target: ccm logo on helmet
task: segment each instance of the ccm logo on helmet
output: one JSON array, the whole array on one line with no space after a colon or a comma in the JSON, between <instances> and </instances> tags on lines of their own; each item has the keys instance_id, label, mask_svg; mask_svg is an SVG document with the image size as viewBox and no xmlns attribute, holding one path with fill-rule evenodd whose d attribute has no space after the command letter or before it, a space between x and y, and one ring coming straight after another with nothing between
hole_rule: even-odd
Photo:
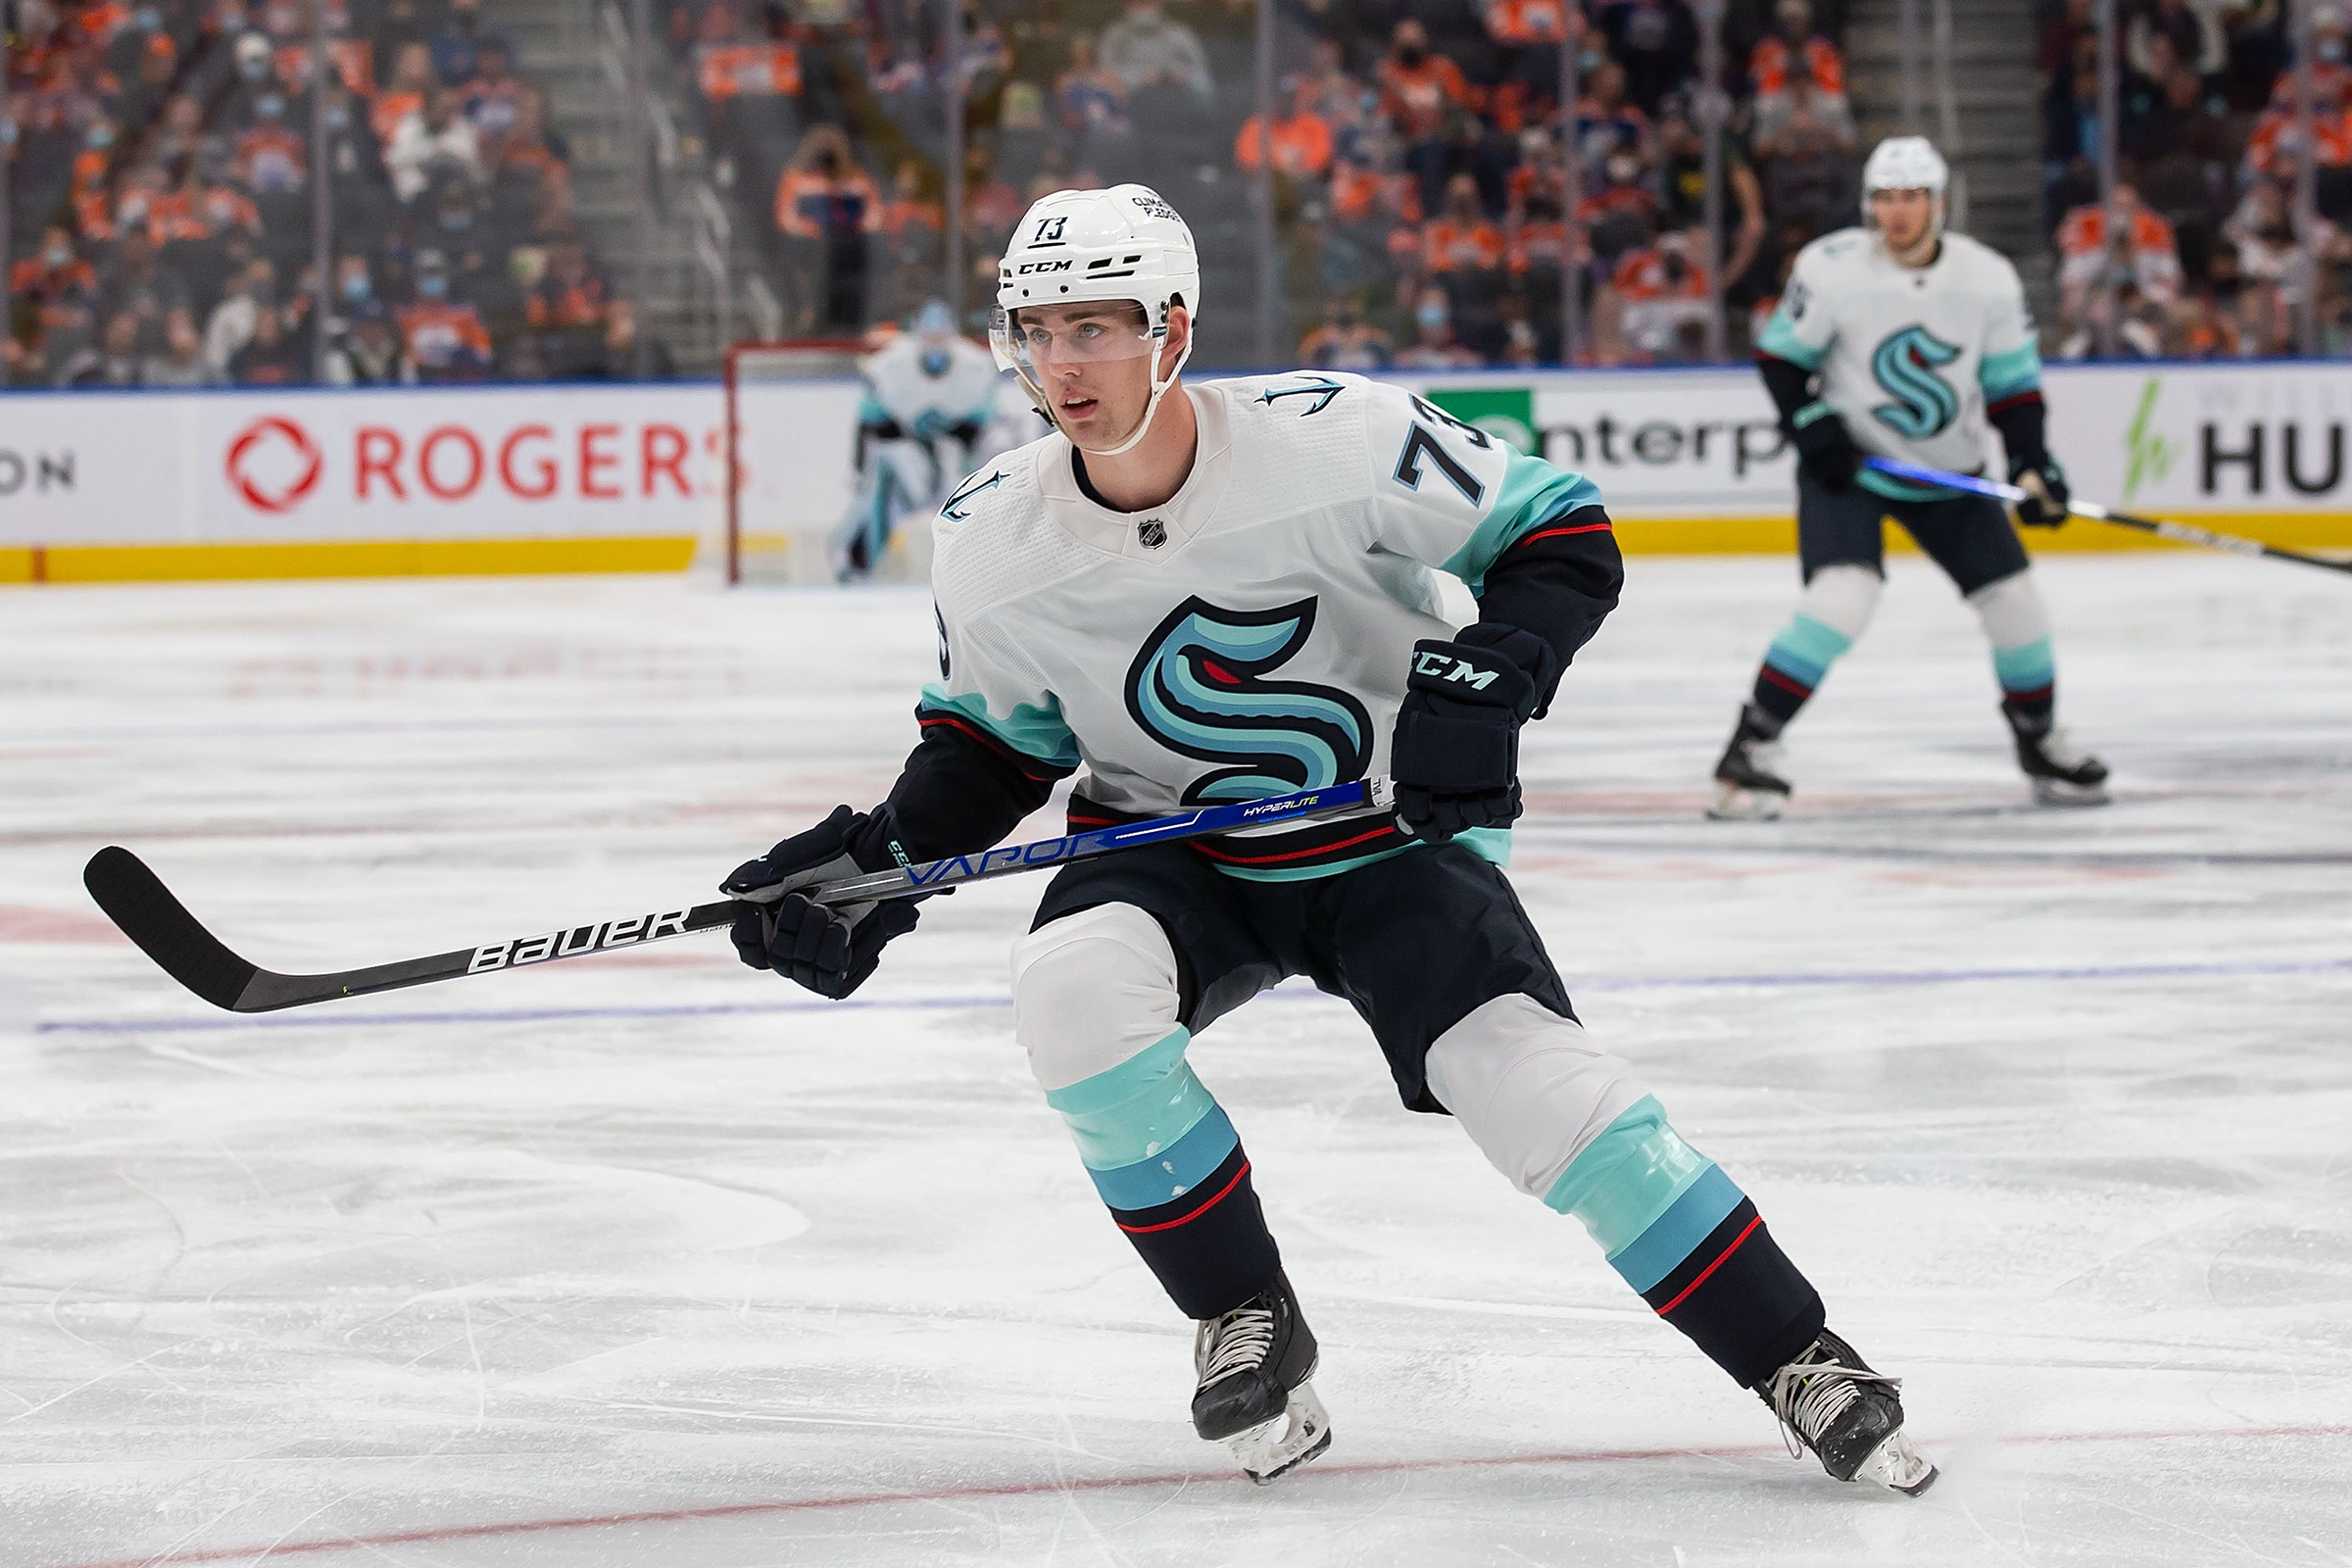
<instances>
[{"instance_id":1,"label":"ccm logo on helmet","mask_svg":"<svg viewBox=\"0 0 2352 1568\"><path fill-rule=\"evenodd\" d=\"M1024 263L1015 269L1015 275L1022 275L1070 270L1074 265L1074 260L1066 258L1051 261Z\"/></svg>"}]
</instances>

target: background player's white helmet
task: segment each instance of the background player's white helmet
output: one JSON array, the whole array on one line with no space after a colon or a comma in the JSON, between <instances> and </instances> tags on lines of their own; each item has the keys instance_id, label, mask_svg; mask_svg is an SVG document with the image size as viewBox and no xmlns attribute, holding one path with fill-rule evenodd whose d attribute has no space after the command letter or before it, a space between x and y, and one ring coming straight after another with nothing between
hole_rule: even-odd
<instances>
[{"instance_id":1,"label":"background player's white helmet","mask_svg":"<svg viewBox=\"0 0 2352 1568\"><path fill-rule=\"evenodd\" d=\"M1155 356L1167 338L1170 307L1181 302L1197 328L1200 310L1200 266L1194 239L1182 218L1154 190L1129 182L1103 190L1054 192L1035 203L1017 225L1001 263L997 309L992 316L991 344L1000 367L1013 370L1037 407L1053 419L1053 402L1034 373L1026 338L1012 318L1021 308L1103 301L1132 302L1141 308L1145 318L1139 334L1104 338L1088 350L1097 359ZM1140 441L1191 351L1194 336L1188 331L1184 347L1163 377L1154 359L1149 403L1134 431L1100 455L1123 453Z\"/></svg>"},{"instance_id":2,"label":"background player's white helmet","mask_svg":"<svg viewBox=\"0 0 2352 1568\"><path fill-rule=\"evenodd\" d=\"M1870 221L1870 201L1874 192L1884 189L1924 189L1930 192L1935 206L1934 228L1941 231L1949 173L1945 160L1925 136L1896 136L1884 139L1874 149L1865 164L1862 176L1862 200L1866 224Z\"/></svg>"}]
</instances>

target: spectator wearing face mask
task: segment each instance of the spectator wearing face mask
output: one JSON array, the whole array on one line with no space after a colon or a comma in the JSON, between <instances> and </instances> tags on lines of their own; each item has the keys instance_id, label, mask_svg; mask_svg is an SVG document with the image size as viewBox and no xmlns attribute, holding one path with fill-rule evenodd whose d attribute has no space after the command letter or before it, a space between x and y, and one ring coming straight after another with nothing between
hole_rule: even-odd
<instances>
[{"instance_id":1,"label":"spectator wearing face mask","mask_svg":"<svg viewBox=\"0 0 2352 1568\"><path fill-rule=\"evenodd\" d=\"M380 301L369 299L351 311L326 360L327 384L344 386L414 384L417 378L416 368L405 353L389 312Z\"/></svg>"},{"instance_id":2,"label":"spectator wearing face mask","mask_svg":"<svg viewBox=\"0 0 2352 1568\"><path fill-rule=\"evenodd\" d=\"M234 142L231 171L240 184L257 195L271 196L299 193L306 188L308 150L305 137L286 124L286 101L281 93L273 89L260 95L253 104L254 122Z\"/></svg>"},{"instance_id":3,"label":"spectator wearing face mask","mask_svg":"<svg viewBox=\"0 0 2352 1568\"><path fill-rule=\"evenodd\" d=\"M1420 294L1414 310L1415 342L1396 357L1396 367L1408 369L1455 369L1473 368L1483 363L1478 355L1455 339L1446 294L1433 287Z\"/></svg>"},{"instance_id":4,"label":"spectator wearing face mask","mask_svg":"<svg viewBox=\"0 0 2352 1568\"><path fill-rule=\"evenodd\" d=\"M1654 245L1641 248L1622 256L1611 275L1611 287L1618 303L1621 339L1635 357L1651 363L1672 363L1695 358L1690 348L1694 328L1702 339L1711 312L1709 278L1699 259L1704 236L1677 231L1662 235Z\"/></svg>"},{"instance_id":5,"label":"spectator wearing face mask","mask_svg":"<svg viewBox=\"0 0 2352 1568\"><path fill-rule=\"evenodd\" d=\"M1373 373L1390 368L1394 362L1395 348L1388 334L1364 319L1354 299L1333 297L1325 305L1325 319L1301 341L1298 351L1299 364L1309 368Z\"/></svg>"},{"instance_id":6,"label":"spectator wearing face mask","mask_svg":"<svg viewBox=\"0 0 2352 1568\"><path fill-rule=\"evenodd\" d=\"M454 297L445 259L437 250L424 250L416 255L414 301L397 314L405 350L416 367L420 380L429 382L481 380L492 367L493 347L489 332L472 303Z\"/></svg>"},{"instance_id":7,"label":"spectator wearing face mask","mask_svg":"<svg viewBox=\"0 0 2352 1568\"><path fill-rule=\"evenodd\" d=\"M1427 31L1418 21L1408 18L1398 23L1392 33L1390 51L1375 70L1381 111L1402 147L1402 166L1419 182L1421 204L1433 211L1442 203L1447 171L1447 153L1444 134L1452 116L1478 109L1478 96L1453 61L1431 51Z\"/></svg>"},{"instance_id":8,"label":"spectator wearing face mask","mask_svg":"<svg viewBox=\"0 0 2352 1568\"><path fill-rule=\"evenodd\" d=\"M430 35L428 47L435 75L442 85L456 88L475 77L483 51L494 48L512 57L512 46L504 35L484 24L481 16L480 0L449 0L444 22Z\"/></svg>"}]
</instances>

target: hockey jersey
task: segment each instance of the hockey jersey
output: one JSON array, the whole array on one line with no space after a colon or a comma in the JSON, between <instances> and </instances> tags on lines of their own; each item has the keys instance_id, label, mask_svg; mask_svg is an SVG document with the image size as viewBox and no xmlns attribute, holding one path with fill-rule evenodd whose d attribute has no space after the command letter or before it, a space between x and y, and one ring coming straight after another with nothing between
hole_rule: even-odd
<instances>
[{"instance_id":1,"label":"hockey jersey","mask_svg":"<svg viewBox=\"0 0 2352 1568\"><path fill-rule=\"evenodd\" d=\"M1936 259L1926 268L1906 268L1888 256L1875 233L1857 226L1816 239L1800 253L1787 289L1758 342L1757 352L1820 373L1820 397L1865 451L1960 473L1980 472L1986 461L1984 410L2039 387L2040 366L2035 328L2016 270L2002 255L1963 234L1945 233ZM1922 499L1945 495L1865 469L1859 482L1891 499Z\"/></svg>"},{"instance_id":2,"label":"hockey jersey","mask_svg":"<svg viewBox=\"0 0 2352 1568\"><path fill-rule=\"evenodd\" d=\"M859 363L865 386L859 421L872 426L894 421L906 434L929 440L965 424L985 425L991 417L1002 377L990 351L957 337L948 342L949 363L944 373L933 376L923 366L924 347L918 335L906 332Z\"/></svg>"},{"instance_id":3,"label":"hockey jersey","mask_svg":"<svg viewBox=\"0 0 2352 1568\"><path fill-rule=\"evenodd\" d=\"M1196 464L1167 504L1130 514L1091 500L1058 431L976 469L946 504L934 528L941 678L925 688L918 714L927 725L955 725L1012 757L1036 779L1085 769L1070 809L1073 824L1106 823L1382 774L1414 643L1454 633L1440 605L1441 572L1477 591L1504 552L1540 553L1544 532L1608 535L1592 482L1524 454L1403 389L1338 372L1296 372L1185 387L1200 424ZM1327 874L1412 847L1388 822L1357 819L1206 842L1200 849L1232 875L1271 880ZM1580 643L1615 600L1616 555L1607 542L1605 568L1572 643ZM1464 841L1500 860L1506 836L1482 833Z\"/></svg>"}]
</instances>

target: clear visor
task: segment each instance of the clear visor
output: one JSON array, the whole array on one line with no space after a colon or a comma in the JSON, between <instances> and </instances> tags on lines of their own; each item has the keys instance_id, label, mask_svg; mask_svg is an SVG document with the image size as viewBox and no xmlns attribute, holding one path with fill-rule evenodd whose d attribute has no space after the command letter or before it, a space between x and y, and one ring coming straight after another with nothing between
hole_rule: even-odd
<instances>
[{"instance_id":1,"label":"clear visor","mask_svg":"<svg viewBox=\"0 0 2352 1568\"><path fill-rule=\"evenodd\" d=\"M1160 345L1142 318L1141 307L1121 302L1106 302L1101 305L1022 307L1009 314L999 308L992 320L992 345L1004 361L1015 366L1026 378L1043 384L1058 368L1148 357Z\"/></svg>"}]
</instances>

